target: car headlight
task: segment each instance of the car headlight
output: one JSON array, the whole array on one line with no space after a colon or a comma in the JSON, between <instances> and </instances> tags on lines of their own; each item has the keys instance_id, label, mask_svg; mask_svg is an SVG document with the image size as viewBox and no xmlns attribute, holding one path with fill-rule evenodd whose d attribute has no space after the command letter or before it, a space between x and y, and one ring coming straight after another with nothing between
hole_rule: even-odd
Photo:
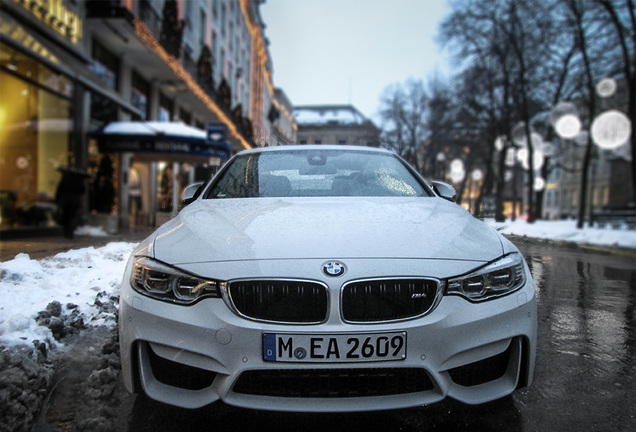
<instances>
[{"instance_id":1,"label":"car headlight","mask_svg":"<svg viewBox=\"0 0 636 432\"><path fill-rule=\"evenodd\" d=\"M130 282L132 287L138 292L147 296L157 299L185 305L190 304L207 297L217 298L221 297L220 289L225 283L219 281L200 278L150 258L146 257L135 257Z\"/></svg>"},{"instance_id":2,"label":"car headlight","mask_svg":"<svg viewBox=\"0 0 636 432\"><path fill-rule=\"evenodd\" d=\"M501 258L469 274L454 278L448 280L446 292L449 294L461 295L471 301L482 301L508 294L520 288L526 281L525 276L524 265L522 256L518 253L512 253Z\"/></svg>"}]
</instances>

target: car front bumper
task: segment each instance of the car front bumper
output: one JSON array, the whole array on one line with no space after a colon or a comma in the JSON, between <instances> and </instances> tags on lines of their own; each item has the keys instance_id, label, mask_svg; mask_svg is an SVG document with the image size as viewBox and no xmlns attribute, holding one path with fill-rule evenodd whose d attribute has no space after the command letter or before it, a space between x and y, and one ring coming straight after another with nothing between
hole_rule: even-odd
<instances>
[{"instance_id":1,"label":"car front bumper","mask_svg":"<svg viewBox=\"0 0 636 432\"><path fill-rule=\"evenodd\" d=\"M329 319L324 323L312 325L273 324L249 320L234 313L223 299L206 299L190 306L179 306L145 297L131 288L127 272L123 282L120 303L120 343L124 382L129 391L142 391L155 400L186 408L196 408L221 400L228 404L248 408L287 411L337 412L403 408L436 402L448 396L466 403L479 404L502 397L531 382L534 368L537 330L536 302L533 282L528 273L526 285L507 296L480 303L472 303L458 296L444 296L433 311L423 317L395 322L364 324L344 323L339 316L339 292L343 280L325 280L331 293ZM407 336L406 358L400 360L357 363L310 363L265 361L263 357L263 333L276 333L322 335L349 334L367 334L379 332L405 332ZM420 263L401 263L412 266Z\"/></svg>"}]
</instances>

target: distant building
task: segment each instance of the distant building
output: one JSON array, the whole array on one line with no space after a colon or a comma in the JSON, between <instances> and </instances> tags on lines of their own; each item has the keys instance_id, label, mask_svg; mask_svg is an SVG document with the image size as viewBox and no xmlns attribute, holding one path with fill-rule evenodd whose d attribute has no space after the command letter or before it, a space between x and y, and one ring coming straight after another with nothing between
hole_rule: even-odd
<instances>
[{"instance_id":1,"label":"distant building","mask_svg":"<svg viewBox=\"0 0 636 432\"><path fill-rule=\"evenodd\" d=\"M361 114L356 108L350 105L315 105L311 106L298 106L293 109L293 116L298 126L296 143L301 144L342 144L378 147L380 143L380 129L376 127L374 123Z\"/></svg>"}]
</instances>

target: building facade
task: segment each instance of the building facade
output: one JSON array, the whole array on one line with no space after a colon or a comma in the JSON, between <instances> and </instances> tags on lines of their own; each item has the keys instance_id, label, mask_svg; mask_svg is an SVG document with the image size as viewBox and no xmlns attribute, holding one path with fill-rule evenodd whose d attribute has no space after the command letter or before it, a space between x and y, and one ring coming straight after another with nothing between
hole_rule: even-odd
<instances>
[{"instance_id":1,"label":"building facade","mask_svg":"<svg viewBox=\"0 0 636 432\"><path fill-rule=\"evenodd\" d=\"M315 105L313 106L296 106L293 110L293 116L298 128L296 140L298 144L341 144L379 147L380 141L380 131L370 120L365 117L354 107L350 105Z\"/></svg>"},{"instance_id":2,"label":"building facade","mask_svg":"<svg viewBox=\"0 0 636 432\"><path fill-rule=\"evenodd\" d=\"M52 202L61 176L59 168L72 167L88 171L93 177L87 182L83 213L88 219L94 215L115 215L115 227L136 224L155 225L176 213L175 196L185 183L209 178L224 161L235 152L260 145L269 145L274 139L268 114L272 108L291 116L287 108L276 101L259 0L0 0L0 200L2 233L19 226L55 226ZM193 154L169 143L149 150L138 143L116 143L97 139L95 133L108 124L122 121L153 121L182 123L203 130L210 124L223 126L229 151L216 153L211 157Z\"/></svg>"}]
</instances>

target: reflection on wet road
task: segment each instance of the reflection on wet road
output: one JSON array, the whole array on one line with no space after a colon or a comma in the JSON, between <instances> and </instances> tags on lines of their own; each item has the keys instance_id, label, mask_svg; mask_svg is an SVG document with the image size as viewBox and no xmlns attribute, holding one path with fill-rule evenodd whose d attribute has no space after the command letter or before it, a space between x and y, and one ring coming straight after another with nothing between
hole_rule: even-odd
<instances>
[{"instance_id":1,"label":"reflection on wet road","mask_svg":"<svg viewBox=\"0 0 636 432\"><path fill-rule=\"evenodd\" d=\"M520 404L524 422L530 429L575 430L636 430L636 259L632 256L606 254L587 250L545 245L518 244L527 259L535 281L539 303L539 333L537 366L534 385L514 397Z\"/></svg>"},{"instance_id":2,"label":"reflection on wet road","mask_svg":"<svg viewBox=\"0 0 636 432\"><path fill-rule=\"evenodd\" d=\"M537 363L533 385L501 400L479 406L468 406L449 400L426 407L393 411L345 414L316 414L278 413L238 409L218 404L203 409L191 411L163 406L138 396L122 430L137 431L274 431L278 432L306 430L325 431L421 431L428 430L451 431L619 431L636 430L636 257L562 246L515 241L527 259L535 280L539 304L539 333Z\"/></svg>"}]
</instances>

